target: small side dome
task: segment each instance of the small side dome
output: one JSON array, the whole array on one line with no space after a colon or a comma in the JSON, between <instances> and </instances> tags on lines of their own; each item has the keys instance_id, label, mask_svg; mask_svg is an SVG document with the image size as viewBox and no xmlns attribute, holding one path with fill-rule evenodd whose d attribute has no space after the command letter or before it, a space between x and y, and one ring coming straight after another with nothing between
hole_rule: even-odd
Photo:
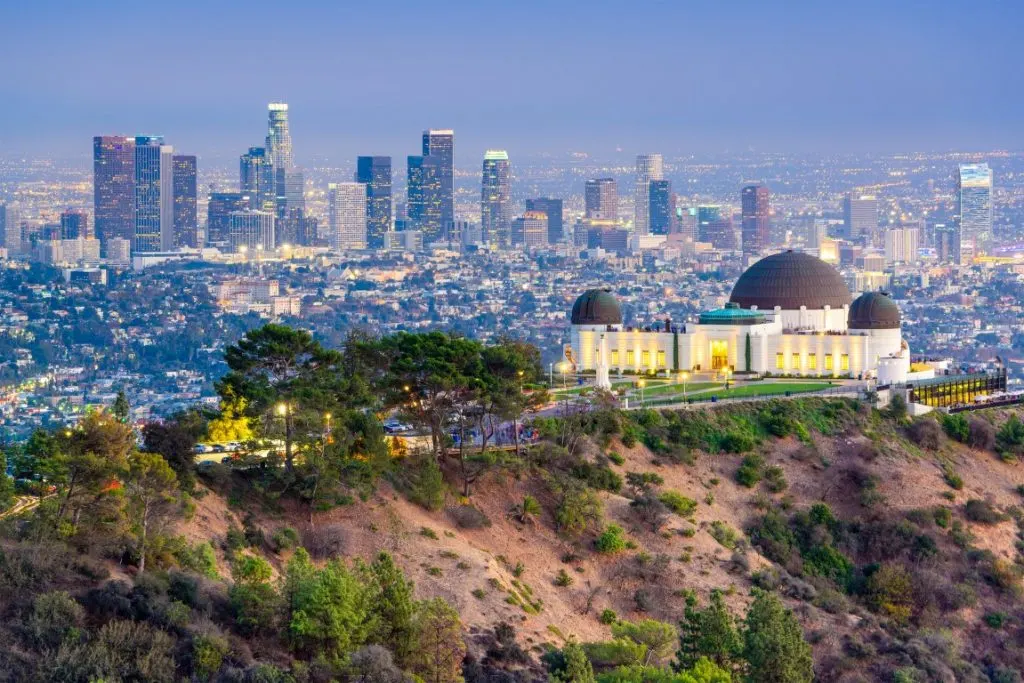
<instances>
[{"instance_id":1,"label":"small side dome","mask_svg":"<svg viewBox=\"0 0 1024 683\"><path fill-rule=\"evenodd\" d=\"M876 292L866 292L853 301L849 309L848 318L848 328L862 330L897 329L901 327L901 314L898 306L892 299L888 292L878 291Z\"/></svg>"},{"instance_id":2,"label":"small side dome","mask_svg":"<svg viewBox=\"0 0 1024 683\"><path fill-rule=\"evenodd\" d=\"M571 314L571 325L618 325L622 323L622 313L618 302L608 289L592 289L583 293L574 303Z\"/></svg>"}]
</instances>

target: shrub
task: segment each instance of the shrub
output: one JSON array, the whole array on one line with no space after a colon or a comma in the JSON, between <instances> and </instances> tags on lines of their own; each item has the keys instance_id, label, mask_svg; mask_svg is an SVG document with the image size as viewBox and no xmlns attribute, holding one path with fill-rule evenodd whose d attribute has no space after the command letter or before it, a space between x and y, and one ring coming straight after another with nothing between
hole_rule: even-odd
<instances>
[{"instance_id":1,"label":"shrub","mask_svg":"<svg viewBox=\"0 0 1024 683\"><path fill-rule=\"evenodd\" d=\"M633 496L639 496L649 491L654 486L659 486L663 484L664 480L662 476L654 472L645 472L641 473L635 472L628 472L626 476L626 483L630 488Z\"/></svg>"},{"instance_id":2,"label":"shrub","mask_svg":"<svg viewBox=\"0 0 1024 683\"><path fill-rule=\"evenodd\" d=\"M380 645L365 645L352 654L351 665L356 674L353 680L378 683L402 683L408 679L400 668L395 664L393 655L387 648Z\"/></svg>"},{"instance_id":3,"label":"shrub","mask_svg":"<svg viewBox=\"0 0 1024 683\"><path fill-rule=\"evenodd\" d=\"M449 508L448 513L458 528L463 529L477 529L491 527L491 520L478 508L472 505L467 504Z\"/></svg>"},{"instance_id":4,"label":"shrub","mask_svg":"<svg viewBox=\"0 0 1024 683\"><path fill-rule=\"evenodd\" d=\"M771 492L775 493L779 493L783 491L788 487L788 483L785 478L784 470L778 466L771 466L766 469L764 474L766 485Z\"/></svg>"},{"instance_id":5,"label":"shrub","mask_svg":"<svg viewBox=\"0 0 1024 683\"><path fill-rule=\"evenodd\" d=\"M754 487L761 479L763 475L764 465L764 459L759 455L752 455L745 456L736 474L736 481L740 484L748 488Z\"/></svg>"},{"instance_id":6,"label":"shrub","mask_svg":"<svg viewBox=\"0 0 1024 683\"><path fill-rule=\"evenodd\" d=\"M555 482L552 487L560 499L555 511L555 520L559 531L572 536L581 534L601 520L603 512L603 506L600 499L594 491L582 486Z\"/></svg>"},{"instance_id":7,"label":"shrub","mask_svg":"<svg viewBox=\"0 0 1024 683\"><path fill-rule=\"evenodd\" d=\"M605 608L601 613L598 619L601 624L608 625L615 623L618 619L616 612L613 610Z\"/></svg>"},{"instance_id":8,"label":"shrub","mask_svg":"<svg viewBox=\"0 0 1024 683\"><path fill-rule=\"evenodd\" d=\"M997 511L990 502L979 499L971 499L964 505L964 514L967 519L974 522L984 524L995 524L1005 520L1007 516Z\"/></svg>"},{"instance_id":9,"label":"shrub","mask_svg":"<svg viewBox=\"0 0 1024 683\"><path fill-rule=\"evenodd\" d=\"M943 414L941 417L942 427L948 437L953 439L962 443L968 443L970 432L970 428L967 418L962 414L957 413L955 414Z\"/></svg>"},{"instance_id":10,"label":"shrub","mask_svg":"<svg viewBox=\"0 0 1024 683\"><path fill-rule=\"evenodd\" d=\"M215 552L209 541L192 545L185 544L174 553L180 567L195 572L212 579L218 578Z\"/></svg>"},{"instance_id":11,"label":"shrub","mask_svg":"<svg viewBox=\"0 0 1024 683\"><path fill-rule=\"evenodd\" d=\"M659 496L659 500L670 510L681 517L688 518L694 514L697 508L697 501L689 498L676 491L668 490L670 491L663 491Z\"/></svg>"},{"instance_id":12,"label":"shrub","mask_svg":"<svg viewBox=\"0 0 1024 683\"><path fill-rule=\"evenodd\" d=\"M955 490L961 490L964 484L961 476L957 474L950 464L943 465L943 476L946 483Z\"/></svg>"},{"instance_id":13,"label":"shrub","mask_svg":"<svg viewBox=\"0 0 1024 683\"><path fill-rule=\"evenodd\" d=\"M732 550L736 548L741 537L737 531L721 521L715 521L712 522L709 532L712 537L721 545L727 549Z\"/></svg>"},{"instance_id":14,"label":"shrub","mask_svg":"<svg viewBox=\"0 0 1024 683\"><path fill-rule=\"evenodd\" d=\"M560 587L569 587L574 581L573 577L568 574L564 568L560 568L554 580L554 585Z\"/></svg>"},{"instance_id":15,"label":"shrub","mask_svg":"<svg viewBox=\"0 0 1024 683\"><path fill-rule=\"evenodd\" d=\"M1001 457L1006 460L1015 461L1024 449L1024 423L1013 413L1003 424L996 433L996 445Z\"/></svg>"},{"instance_id":16,"label":"shrub","mask_svg":"<svg viewBox=\"0 0 1024 683\"><path fill-rule=\"evenodd\" d=\"M345 554L348 546L348 536L343 524L326 524L321 526L307 528L302 533L302 545L314 558L325 559Z\"/></svg>"},{"instance_id":17,"label":"shrub","mask_svg":"<svg viewBox=\"0 0 1024 683\"><path fill-rule=\"evenodd\" d=\"M647 654L647 647L630 639L624 638L620 638L609 641L581 644L588 659L596 669L610 669L621 666L642 664Z\"/></svg>"},{"instance_id":18,"label":"shrub","mask_svg":"<svg viewBox=\"0 0 1024 683\"><path fill-rule=\"evenodd\" d=\"M990 612L984 615L983 619L988 626L994 629L999 629L1004 625L1007 619L1006 612Z\"/></svg>"},{"instance_id":19,"label":"shrub","mask_svg":"<svg viewBox=\"0 0 1024 683\"><path fill-rule=\"evenodd\" d=\"M572 475L583 481L589 486L596 489L609 491L615 493L620 492L622 485L622 478L614 471L610 467L604 466L594 465L587 462L580 462L573 467L571 471Z\"/></svg>"},{"instance_id":20,"label":"shrub","mask_svg":"<svg viewBox=\"0 0 1024 683\"><path fill-rule=\"evenodd\" d=\"M609 524L595 541L595 546L598 552L606 554L611 554L620 552L626 549L627 543L623 530L620 526L613 524Z\"/></svg>"},{"instance_id":21,"label":"shrub","mask_svg":"<svg viewBox=\"0 0 1024 683\"><path fill-rule=\"evenodd\" d=\"M621 466L625 464L625 459L622 455L615 451L611 451L607 456L610 461L616 465Z\"/></svg>"},{"instance_id":22,"label":"shrub","mask_svg":"<svg viewBox=\"0 0 1024 683\"><path fill-rule=\"evenodd\" d=\"M756 446L756 441L752 435L736 430L730 430L723 435L719 441L719 450L729 453L743 453L751 451Z\"/></svg>"},{"instance_id":23,"label":"shrub","mask_svg":"<svg viewBox=\"0 0 1024 683\"><path fill-rule=\"evenodd\" d=\"M936 525L942 528L949 528L952 520L952 511L948 508L939 506L934 509L933 514Z\"/></svg>"},{"instance_id":24,"label":"shrub","mask_svg":"<svg viewBox=\"0 0 1024 683\"><path fill-rule=\"evenodd\" d=\"M656 532L662 528L667 520L668 514L668 507L657 497L652 493L646 492L630 502L630 507L636 512L639 519L650 526L652 530Z\"/></svg>"},{"instance_id":25,"label":"shrub","mask_svg":"<svg viewBox=\"0 0 1024 683\"><path fill-rule=\"evenodd\" d=\"M430 511L438 511L443 507L447 489L440 467L433 455L425 455L412 462L411 466L407 468L406 480L404 488L411 501Z\"/></svg>"},{"instance_id":26,"label":"shrub","mask_svg":"<svg viewBox=\"0 0 1024 683\"><path fill-rule=\"evenodd\" d=\"M34 644L38 649L55 648L67 639L76 639L84 623L85 611L67 592L61 591L38 594L34 600L31 614L26 625Z\"/></svg>"},{"instance_id":27,"label":"shrub","mask_svg":"<svg viewBox=\"0 0 1024 683\"><path fill-rule=\"evenodd\" d=\"M983 450L988 451L993 450L996 444L996 434L992 425L982 418L976 417L972 417L969 421L969 432L967 441L968 445L977 450Z\"/></svg>"},{"instance_id":28,"label":"shrub","mask_svg":"<svg viewBox=\"0 0 1024 683\"><path fill-rule=\"evenodd\" d=\"M904 624L910 619L913 602L913 580L909 572L902 565L886 564L880 567L867 579L866 588L866 597L869 605L873 609L889 616L898 623Z\"/></svg>"},{"instance_id":29,"label":"shrub","mask_svg":"<svg viewBox=\"0 0 1024 683\"><path fill-rule=\"evenodd\" d=\"M299 534L295 528L287 526L276 529L271 538L271 542L274 550L278 553L285 551L294 549L299 543Z\"/></svg>"},{"instance_id":30,"label":"shrub","mask_svg":"<svg viewBox=\"0 0 1024 683\"><path fill-rule=\"evenodd\" d=\"M230 650L228 641L221 636L201 634L193 637L192 650L193 671L200 680L210 680L221 668Z\"/></svg>"},{"instance_id":31,"label":"shrub","mask_svg":"<svg viewBox=\"0 0 1024 683\"><path fill-rule=\"evenodd\" d=\"M941 447L943 431L939 424L933 419L929 417L925 417L914 422L908 427L908 433L912 441L920 447L930 450L937 450Z\"/></svg>"}]
</instances>

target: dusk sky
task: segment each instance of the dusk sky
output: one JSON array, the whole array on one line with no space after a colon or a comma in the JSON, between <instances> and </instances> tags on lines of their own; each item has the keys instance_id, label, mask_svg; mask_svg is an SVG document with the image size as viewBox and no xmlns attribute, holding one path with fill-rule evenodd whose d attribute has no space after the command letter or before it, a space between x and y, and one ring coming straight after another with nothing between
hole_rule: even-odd
<instances>
[{"instance_id":1,"label":"dusk sky","mask_svg":"<svg viewBox=\"0 0 1024 683\"><path fill-rule=\"evenodd\" d=\"M290 103L296 161L309 164L316 155L340 163L360 154L414 154L424 127L453 127L456 131L458 165L468 165L488 147L505 148L515 155L660 151L667 155L745 150L831 152L1020 148L1024 139L1024 40L1024 3L1013 1L728 2L648 1L380 2L279 1L67 2L6 0L0 7L0 95L0 154L88 156L93 134L163 134L178 150L225 160L264 140L267 101L278 99Z\"/></svg>"}]
</instances>

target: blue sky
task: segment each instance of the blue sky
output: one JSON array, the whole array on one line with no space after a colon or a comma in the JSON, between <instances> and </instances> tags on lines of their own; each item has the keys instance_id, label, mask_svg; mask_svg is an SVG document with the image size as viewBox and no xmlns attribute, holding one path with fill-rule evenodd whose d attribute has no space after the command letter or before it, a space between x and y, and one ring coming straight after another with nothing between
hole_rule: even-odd
<instances>
[{"instance_id":1,"label":"blue sky","mask_svg":"<svg viewBox=\"0 0 1024 683\"><path fill-rule=\"evenodd\" d=\"M368 152L398 156L416 152L423 127L455 127L460 165L491 147L506 148L512 155L661 151L668 154L742 150L835 152L1021 148L1024 141L1024 48L1017 35L1024 24L1024 3L992 0L871 1L632 1L395 2L178 0L167 2L0 0L0 153L88 155L91 135L102 133L161 133L179 149L226 160L263 139L266 101L289 101L297 160L307 164L317 154L338 162Z\"/></svg>"}]
</instances>

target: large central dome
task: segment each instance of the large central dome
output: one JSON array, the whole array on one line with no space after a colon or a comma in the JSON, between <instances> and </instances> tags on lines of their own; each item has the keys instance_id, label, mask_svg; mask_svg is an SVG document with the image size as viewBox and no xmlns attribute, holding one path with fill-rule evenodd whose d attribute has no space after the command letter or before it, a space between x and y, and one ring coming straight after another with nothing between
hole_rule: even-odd
<instances>
[{"instance_id":1,"label":"large central dome","mask_svg":"<svg viewBox=\"0 0 1024 683\"><path fill-rule=\"evenodd\" d=\"M761 310L771 310L777 306L784 310L797 310L804 306L810 310L819 310L829 306L833 309L839 309L852 302L848 288L837 270L823 261L809 254L799 252L787 251L769 256L759 261L745 271L738 280L731 294L730 301L744 308L756 307Z\"/></svg>"}]
</instances>

